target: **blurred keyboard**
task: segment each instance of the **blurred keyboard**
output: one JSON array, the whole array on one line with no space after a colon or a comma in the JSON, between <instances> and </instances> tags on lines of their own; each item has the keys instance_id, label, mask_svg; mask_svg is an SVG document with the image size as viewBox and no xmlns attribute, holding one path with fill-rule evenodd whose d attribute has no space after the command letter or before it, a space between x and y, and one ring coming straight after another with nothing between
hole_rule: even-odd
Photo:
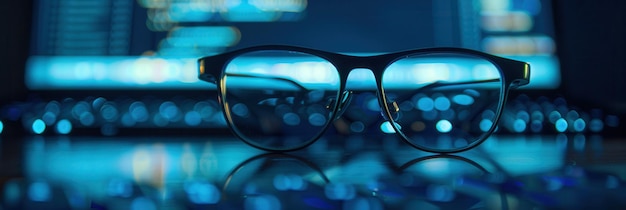
<instances>
[{"instance_id":1,"label":"blurred keyboard","mask_svg":"<svg viewBox=\"0 0 626 210\"><path fill-rule=\"evenodd\" d=\"M99 96L71 97L47 100L36 98L21 102L14 102L0 107L0 135L21 134L50 135L103 135L108 136L125 135L166 134L204 134L216 132L228 133L228 127L216 97L204 95L199 97L187 96L158 97L154 96L120 97L103 97ZM527 95L520 95L509 98L496 133L505 134L533 134L584 133L610 134L622 132L620 128L620 116L608 113L599 108L579 107L570 105L564 97L531 97ZM360 93L355 96L347 110L335 124L334 129L343 134L372 132L380 133L383 120L380 113L375 93Z\"/></svg>"}]
</instances>

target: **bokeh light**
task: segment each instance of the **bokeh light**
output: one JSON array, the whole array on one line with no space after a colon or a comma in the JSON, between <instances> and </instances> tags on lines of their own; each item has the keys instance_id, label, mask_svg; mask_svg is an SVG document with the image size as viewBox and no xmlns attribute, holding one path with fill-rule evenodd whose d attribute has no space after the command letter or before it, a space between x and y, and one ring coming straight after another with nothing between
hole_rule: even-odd
<instances>
[{"instance_id":1,"label":"bokeh light","mask_svg":"<svg viewBox=\"0 0 626 210\"><path fill-rule=\"evenodd\" d=\"M479 124L479 126L481 130L481 131L486 132L492 127L493 123L491 120L487 119L482 119Z\"/></svg>"},{"instance_id":2,"label":"bokeh light","mask_svg":"<svg viewBox=\"0 0 626 210\"><path fill-rule=\"evenodd\" d=\"M48 183L41 181L37 181L32 183L31 183L28 188L28 195L29 199L33 201L42 202L49 201L51 198L52 191L50 186Z\"/></svg>"},{"instance_id":3,"label":"bokeh light","mask_svg":"<svg viewBox=\"0 0 626 210\"><path fill-rule=\"evenodd\" d=\"M39 119L37 119L33 121L31 128L33 133L37 134L41 134L45 131L46 127L46 125L43 120Z\"/></svg>"},{"instance_id":4,"label":"bokeh light","mask_svg":"<svg viewBox=\"0 0 626 210\"><path fill-rule=\"evenodd\" d=\"M396 132L392 125L391 126L391 122L387 121L383 122L380 126L380 130L385 133L394 133Z\"/></svg>"},{"instance_id":5,"label":"bokeh light","mask_svg":"<svg viewBox=\"0 0 626 210\"><path fill-rule=\"evenodd\" d=\"M71 122L70 121L66 119L61 119L63 120L59 120L56 124L56 132L60 134L69 134L72 130L73 127Z\"/></svg>"}]
</instances>

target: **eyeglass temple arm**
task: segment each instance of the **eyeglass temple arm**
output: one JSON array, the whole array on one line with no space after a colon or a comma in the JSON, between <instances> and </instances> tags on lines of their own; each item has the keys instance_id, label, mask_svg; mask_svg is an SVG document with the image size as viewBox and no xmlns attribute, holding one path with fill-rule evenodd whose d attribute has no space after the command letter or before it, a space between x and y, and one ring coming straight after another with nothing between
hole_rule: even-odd
<instances>
[{"instance_id":1,"label":"eyeglass temple arm","mask_svg":"<svg viewBox=\"0 0 626 210\"><path fill-rule=\"evenodd\" d=\"M264 79L277 80L285 82L293 85L299 89L305 91L309 91L309 89L308 89L299 83L295 81L286 78L274 76L264 75L241 74L238 73L225 73L225 76L234 76L252 78L259 78ZM212 83L217 85L218 80L217 79L214 75L207 73L204 73L200 74L200 79L207 82Z\"/></svg>"},{"instance_id":2,"label":"eyeglass temple arm","mask_svg":"<svg viewBox=\"0 0 626 210\"><path fill-rule=\"evenodd\" d=\"M234 76L252 78L257 78L273 80L277 80L285 82L293 85L301 90L308 91L310 90L308 89L299 83L290 79L276 76L264 75L243 74L235 73L225 73L226 76Z\"/></svg>"},{"instance_id":3,"label":"eyeglass temple arm","mask_svg":"<svg viewBox=\"0 0 626 210\"><path fill-rule=\"evenodd\" d=\"M439 87L448 86L464 85L473 84L487 83L492 82L497 82L501 80L499 79L487 79L485 80L478 80L474 81L458 82L450 83L439 81L426 85L420 88L419 89L419 90L430 89L434 89Z\"/></svg>"},{"instance_id":4,"label":"eyeglass temple arm","mask_svg":"<svg viewBox=\"0 0 626 210\"><path fill-rule=\"evenodd\" d=\"M452 86L461 85L476 84L493 82L497 82L501 80L499 79L488 79L486 80L470 81L462 82L448 83L440 81L437 81L419 88L409 94L403 95L405 97L401 97L395 100L391 103L395 103L395 101L402 101L406 100L416 94L424 91L425 90L439 88L437 87Z\"/></svg>"}]
</instances>

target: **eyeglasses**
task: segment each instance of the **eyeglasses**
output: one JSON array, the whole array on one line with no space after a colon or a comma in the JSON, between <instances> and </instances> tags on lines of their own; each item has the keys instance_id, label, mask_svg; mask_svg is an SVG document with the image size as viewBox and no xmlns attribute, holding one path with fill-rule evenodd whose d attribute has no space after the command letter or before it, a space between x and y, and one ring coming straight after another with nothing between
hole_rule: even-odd
<instances>
[{"instance_id":1,"label":"eyeglasses","mask_svg":"<svg viewBox=\"0 0 626 210\"><path fill-rule=\"evenodd\" d=\"M383 118L381 129L397 134L405 142L421 150L439 153L459 152L475 147L485 140L497 127L509 90L529 83L530 67L527 63L500 57L473 50L457 48L431 48L368 56L354 56L292 46L269 45L246 48L199 59L199 79L218 85L218 101L222 104L225 117L234 134L251 146L270 151L287 151L300 149L309 145L319 138L331 124L344 113L355 89L368 90L365 82L372 73L376 86L370 88L378 94L377 106ZM348 80L357 88L348 88ZM372 72L363 71L352 71L358 69L368 69Z\"/></svg>"}]
</instances>

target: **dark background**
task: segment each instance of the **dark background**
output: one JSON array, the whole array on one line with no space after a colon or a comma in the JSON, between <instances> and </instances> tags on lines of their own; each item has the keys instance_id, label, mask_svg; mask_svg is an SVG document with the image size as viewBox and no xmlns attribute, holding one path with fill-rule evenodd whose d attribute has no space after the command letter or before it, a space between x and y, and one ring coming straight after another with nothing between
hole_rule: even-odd
<instances>
[{"instance_id":1,"label":"dark background","mask_svg":"<svg viewBox=\"0 0 626 210\"><path fill-rule=\"evenodd\" d=\"M626 12L626 3L622 1L590 1L574 0L572 1L555 1L554 10L556 22L558 53L561 59L563 77L561 91L571 100L575 100L579 103L591 103L595 105L607 106L606 108L621 113L626 113Z\"/></svg>"},{"instance_id":2,"label":"dark background","mask_svg":"<svg viewBox=\"0 0 626 210\"><path fill-rule=\"evenodd\" d=\"M561 60L562 78L561 87L557 90L540 92L535 94L558 95L563 95L572 103L591 106L599 106L607 110L619 114L626 113L626 12L626 3L622 1L593 1L572 0L568 1L553 1L556 29L557 53ZM24 100L28 94L23 82L23 72L25 68L25 61L28 55L32 13L32 1L1 1L0 19L4 24L0 37L1 42L0 57L0 102L5 103L17 100Z\"/></svg>"},{"instance_id":3,"label":"dark background","mask_svg":"<svg viewBox=\"0 0 626 210\"><path fill-rule=\"evenodd\" d=\"M4 102L23 99L26 94L26 89L24 85L24 73L25 65L28 54L31 25L32 7L32 1L28 0L24 1L0 1L0 19L3 23L2 31L0 33L0 85L0 102Z\"/></svg>"}]
</instances>

